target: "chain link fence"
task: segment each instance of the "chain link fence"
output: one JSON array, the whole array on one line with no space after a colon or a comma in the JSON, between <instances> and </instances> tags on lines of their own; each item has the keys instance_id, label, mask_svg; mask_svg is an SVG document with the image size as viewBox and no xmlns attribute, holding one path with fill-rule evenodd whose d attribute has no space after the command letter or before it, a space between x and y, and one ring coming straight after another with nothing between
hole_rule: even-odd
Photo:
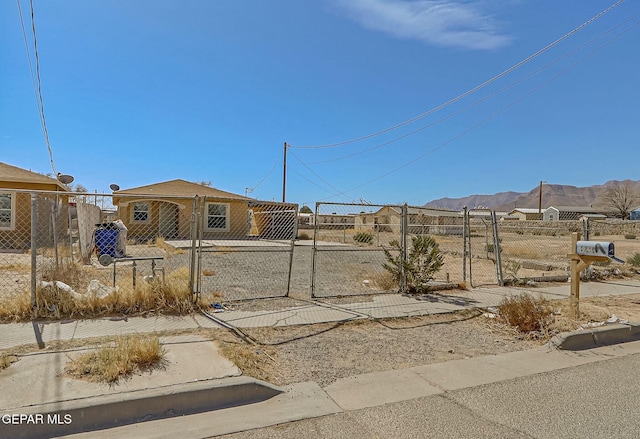
<instances>
[{"instance_id":1,"label":"chain link fence","mask_svg":"<svg viewBox=\"0 0 640 439\"><path fill-rule=\"evenodd\" d=\"M162 286L158 291L181 291L187 294L208 294L215 298L230 300L277 296L285 296L289 293L294 243L297 230L297 205L253 200L245 197L229 198L158 196L127 194L88 194L0 189L0 301L44 306L54 312L64 300L77 300L97 297L137 295L149 285Z\"/></svg>"},{"instance_id":2,"label":"chain link fence","mask_svg":"<svg viewBox=\"0 0 640 439\"><path fill-rule=\"evenodd\" d=\"M617 256L625 259L639 252L640 221L605 220L567 214L553 218L499 218L491 210L452 211L400 205L347 204L318 202L313 214L299 214L297 204L260 201L246 198L164 196L121 193L106 195L0 189L0 301L17 299L34 304L41 293L55 289L73 297L106 296L117 290L119 294L132 294L150 284L157 283L217 302L295 295L302 297L332 297L407 291L407 275L399 262L409 258L416 238L429 236L436 241L444 264L434 275L433 283L465 284L470 286L499 285L536 281L566 281L572 232L581 232L583 239L615 242ZM48 307L56 307L49 294Z\"/></svg>"}]
</instances>

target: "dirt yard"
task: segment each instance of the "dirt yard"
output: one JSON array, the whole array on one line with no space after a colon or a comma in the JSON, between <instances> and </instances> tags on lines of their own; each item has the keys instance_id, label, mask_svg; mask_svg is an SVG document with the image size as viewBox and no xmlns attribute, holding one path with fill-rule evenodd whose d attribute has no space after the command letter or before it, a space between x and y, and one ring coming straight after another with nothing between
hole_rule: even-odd
<instances>
[{"instance_id":1,"label":"dirt yard","mask_svg":"<svg viewBox=\"0 0 640 439\"><path fill-rule=\"evenodd\" d=\"M252 329L243 331L260 345L249 345L227 332L216 331L215 338L219 340L225 354L241 368L245 374L279 385L310 381L326 386L340 378L366 373L421 365L529 349L543 345L556 333L572 330L592 324L600 324L613 315L634 322L640 322L640 294L631 296L605 297L581 300L582 315L579 321L568 319L568 302L553 302L555 313L553 325L542 334L525 335L500 321L483 316L483 311L468 311L461 313L376 321L370 320L353 321L349 323Z\"/></svg>"}]
</instances>

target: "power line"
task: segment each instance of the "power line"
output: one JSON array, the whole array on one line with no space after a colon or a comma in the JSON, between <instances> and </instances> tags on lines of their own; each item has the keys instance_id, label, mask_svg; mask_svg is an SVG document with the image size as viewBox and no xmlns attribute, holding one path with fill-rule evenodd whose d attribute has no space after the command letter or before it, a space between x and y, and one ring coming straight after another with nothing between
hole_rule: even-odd
<instances>
[{"instance_id":1,"label":"power line","mask_svg":"<svg viewBox=\"0 0 640 439\"><path fill-rule=\"evenodd\" d=\"M619 0L601 12L543 48L495 76L462 94L421 114L405 121L382 130L378 131L356 138L340 142L322 145L301 146L289 145L293 148L306 149L318 149L331 148L362 141L389 132L418 120L457 102L466 97L487 86L529 62L592 23L608 13L620 5L625 0Z\"/></svg>"},{"instance_id":2,"label":"power line","mask_svg":"<svg viewBox=\"0 0 640 439\"><path fill-rule=\"evenodd\" d=\"M54 176L57 175L54 163L52 150L48 134L42 92L38 49L37 42L34 7L33 6L33 0L30 0L31 28L33 37L34 53L36 70L35 79L34 76L33 67L30 54L28 41L24 24L23 15L20 0L17 0L17 4L27 53L32 82L42 130L49 155L51 168Z\"/></svg>"},{"instance_id":3,"label":"power line","mask_svg":"<svg viewBox=\"0 0 640 439\"><path fill-rule=\"evenodd\" d=\"M250 189L253 189L254 190L260 186L272 173L276 167L280 160L280 158L278 157L267 174L255 185Z\"/></svg>"},{"instance_id":4,"label":"power line","mask_svg":"<svg viewBox=\"0 0 640 439\"><path fill-rule=\"evenodd\" d=\"M347 198L346 194L335 187L324 179L314 171L306 164L295 154L291 151L289 152L310 172L317 178L333 190L337 192L336 196L337 195L341 195Z\"/></svg>"}]
</instances>

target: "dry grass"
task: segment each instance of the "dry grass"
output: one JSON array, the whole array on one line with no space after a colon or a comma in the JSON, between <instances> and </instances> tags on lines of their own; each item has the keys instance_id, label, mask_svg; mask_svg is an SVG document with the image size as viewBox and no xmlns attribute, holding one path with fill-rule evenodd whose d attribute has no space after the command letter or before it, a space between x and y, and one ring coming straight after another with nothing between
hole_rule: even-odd
<instances>
[{"instance_id":1,"label":"dry grass","mask_svg":"<svg viewBox=\"0 0 640 439\"><path fill-rule=\"evenodd\" d=\"M378 272L372 275L372 279L375 286L384 291L395 291L399 290L398 282L394 279L392 274L387 271L382 272Z\"/></svg>"},{"instance_id":2,"label":"dry grass","mask_svg":"<svg viewBox=\"0 0 640 439\"><path fill-rule=\"evenodd\" d=\"M160 237L157 237L155 241L155 246L164 250L168 255L179 254L184 254L187 252L183 249L179 248L177 248L165 242L164 238Z\"/></svg>"},{"instance_id":3,"label":"dry grass","mask_svg":"<svg viewBox=\"0 0 640 439\"><path fill-rule=\"evenodd\" d=\"M0 370L6 369L8 367L13 363L17 361L17 357L14 356L6 353L0 353Z\"/></svg>"},{"instance_id":4,"label":"dry grass","mask_svg":"<svg viewBox=\"0 0 640 439\"><path fill-rule=\"evenodd\" d=\"M0 266L0 270L4 271L8 271L22 273L30 273L32 267L28 264L22 263L8 263L2 262L4 263Z\"/></svg>"},{"instance_id":5,"label":"dry grass","mask_svg":"<svg viewBox=\"0 0 640 439\"><path fill-rule=\"evenodd\" d=\"M553 309L549 300L542 298L537 299L529 294L521 294L521 295L503 299L499 306L500 316L511 326L517 328L520 332L529 333L535 332L540 333L548 332L553 321Z\"/></svg>"},{"instance_id":6,"label":"dry grass","mask_svg":"<svg viewBox=\"0 0 640 439\"><path fill-rule=\"evenodd\" d=\"M501 245L504 255L513 256L530 259L534 259L534 260L543 258L544 256L536 247L532 247L530 243L524 242L517 243L505 243Z\"/></svg>"},{"instance_id":7,"label":"dry grass","mask_svg":"<svg viewBox=\"0 0 640 439\"><path fill-rule=\"evenodd\" d=\"M140 282L135 289L118 290L104 297L85 293L81 299L74 298L71 294L55 285L38 288L36 306L31 308L30 294L25 293L0 301L0 321L26 321L34 319L50 319L95 317L109 315L143 315L149 313L185 315L197 310L197 305L193 301L193 296L188 288L189 270L185 266L168 274L163 283L159 278L149 282ZM75 264L59 265L57 269L50 268L51 272L45 271L42 276L43 280L56 280L83 291L88 283L88 278L81 268Z\"/></svg>"},{"instance_id":8,"label":"dry grass","mask_svg":"<svg viewBox=\"0 0 640 439\"><path fill-rule=\"evenodd\" d=\"M99 347L95 350L82 354L67 364L64 371L72 377L87 379L91 381L113 384L118 382L122 378L126 378L135 373L150 371L155 368L162 367L164 362L165 350L161 345L158 336L150 336L137 335L133 336L118 337L111 345Z\"/></svg>"},{"instance_id":9,"label":"dry grass","mask_svg":"<svg viewBox=\"0 0 640 439\"><path fill-rule=\"evenodd\" d=\"M265 346L255 346L235 341L219 341L219 345L222 355L241 369L243 374L262 380L274 382L278 385L278 376L276 355L276 349Z\"/></svg>"}]
</instances>

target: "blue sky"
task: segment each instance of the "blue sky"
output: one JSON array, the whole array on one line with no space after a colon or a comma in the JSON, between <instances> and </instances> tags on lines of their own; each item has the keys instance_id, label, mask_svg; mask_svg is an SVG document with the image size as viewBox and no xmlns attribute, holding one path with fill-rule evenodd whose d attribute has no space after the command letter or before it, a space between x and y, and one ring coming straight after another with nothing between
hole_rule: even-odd
<instances>
[{"instance_id":1,"label":"blue sky","mask_svg":"<svg viewBox=\"0 0 640 439\"><path fill-rule=\"evenodd\" d=\"M464 94L523 61L613 5L616 0L318 0L311 2L296 0L133 0L33 0L44 113L56 171L71 175L91 192L108 193L112 182L124 189L169 180L210 181L214 187L232 192L267 200L282 198L283 143L288 142L287 201L311 204L317 201L425 204L432 199L533 189L541 181L587 187L610 180L639 179L640 98L640 2L628 0L515 69L470 94ZM28 0L0 2L0 161L42 173L52 173L29 66L36 68ZM30 56L28 56L17 6L21 4Z\"/></svg>"}]
</instances>

